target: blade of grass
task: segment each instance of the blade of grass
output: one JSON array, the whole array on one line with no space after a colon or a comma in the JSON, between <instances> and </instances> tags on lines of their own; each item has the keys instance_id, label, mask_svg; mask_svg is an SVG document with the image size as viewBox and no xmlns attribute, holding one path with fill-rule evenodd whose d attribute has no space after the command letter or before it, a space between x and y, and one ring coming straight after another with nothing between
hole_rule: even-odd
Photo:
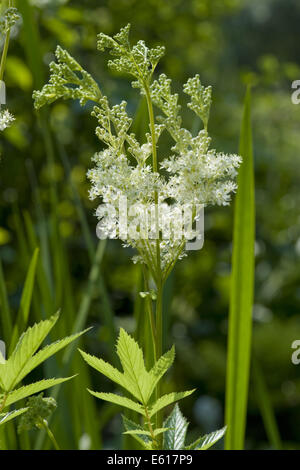
<instances>
[{"instance_id":1,"label":"blade of grass","mask_svg":"<svg viewBox=\"0 0 300 470\"><path fill-rule=\"evenodd\" d=\"M9 305L7 294L6 285L4 277L2 263L0 258L0 291L1 313L1 324L2 326L1 337L8 345L10 340L12 332L12 320Z\"/></svg>"},{"instance_id":2,"label":"blade of grass","mask_svg":"<svg viewBox=\"0 0 300 470\"><path fill-rule=\"evenodd\" d=\"M257 400L258 405L260 410L264 425L266 433L268 437L270 443L274 450L282 450L282 443L273 407L271 399L264 376L260 365L256 357L254 356L252 361L253 363L252 367L253 375L253 383Z\"/></svg>"},{"instance_id":3,"label":"blade of grass","mask_svg":"<svg viewBox=\"0 0 300 470\"><path fill-rule=\"evenodd\" d=\"M14 349L20 335L26 328L28 320L35 279L36 269L39 252L39 248L36 248L33 254L28 270L25 282L22 293L19 310L17 316L14 326L11 338L9 350L9 356Z\"/></svg>"},{"instance_id":4,"label":"blade of grass","mask_svg":"<svg viewBox=\"0 0 300 470\"><path fill-rule=\"evenodd\" d=\"M85 326L87 317L93 296L94 295L95 287L98 282L100 274L100 269L101 263L105 249L106 244L106 240L99 241L95 256L94 262L91 268L88 280L88 284L85 290L74 324L73 329L71 334L81 330ZM77 343L75 340L66 351L63 358L63 362L65 366L68 366L73 353L77 347ZM58 390L58 387L55 389Z\"/></svg>"},{"instance_id":5,"label":"blade of grass","mask_svg":"<svg viewBox=\"0 0 300 470\"><path fill-rule=\"evenodd\" d=\"M78 216L81 226L83 235L88 252L91 263L94 258L95 252L95 248L93 240L87 220L86 216L81 199L76 186L73 181L71 177L71 167L69 159L64 147L59 141L58 144L58 148L59 152L71 189L73 198L76 208Z\"/></svg>"},{"instance_id":6,"label":"blade of grass","mask_svg":"<svg viewBox=\"0 0 300 470\"><path fill-rule=\"evenodd\" d=\"M68 156L64 148L61 143L58 143L58 147L63 164L68 177L69 183L71 187L74 201L78 215L89 256L92 264L94 263L96 253L94 246L93 239L91 235L86 216L80 196L77 189L70 176L71 168ZM111 361L115 361L114 344L115 344L116 332L114 322L114 316L104 280L100 268L98 280L98 286L101 302L101 310L103 313L105 324L109 332L110 356ZM104 248L106 243L100 245ZM102 257L104 252L103 250Z\"/></svg>"},{"instance_id":7,"label":"blade of grass","mask_svg":"<svg viewBox=\"0 0 300 470\"><path fill-rule=\"evenodd\" d=\"M20 261L27 271L28 264L30 260L29 253L29 249L28 245L24 231L23 223L19 208L16 203L13 206L13 220L15 232L18 242L18 253Z\"/></svg>"},{"instance_id":8,"label":"blade of grass","mask_svg":"<svg viewBox=\"0 0 300 470\"><path fill-rule=\"evenodd\" d=\"M36 88L40 88L43 85L45 80L43 63L42 52L40 46L41 43L34 15L35 12L27 0L16 0L16 5L19 11L22 16L23 22L21 35L28 60L29 67L33 75Z\"/></svg>"},{"instance_id":9,"label":"blade of grass","mask_svg":"<svg viewBox=\"0 0 300 470\"><path fill-rule=\"evenodd\" d=\"M231 287L229 321L227 365L225 419L227 426L227 431L225 437L225 450L238 450L244 448L248 393L251 349L252 323L252 313L254 282L254 257L255 223L254 178L252 143L251 116L251 100L250 89L248 89L245 98L240 140L240 154L243 159L238 178L238 188L235 203Z\"/></svg>"},{"instance_id":10,"label":"blade of grass","mask_svg":"<svg viewBox=\"0 0 300 470\"><path fill-rule=\"evenodd\" d=\"M49 230L49 223L43 208L37 177L34 167L32 159L26 159L26 167L27 169L31 187L32 189L33 201L35 209L35 214L38 222L37 227L37 231L39 238L39 243L41 251L41 261L42 261L47 279L52 292L54 292L50 250L49 245L49 238L48 234Z\"/></svg>"},{"instance_id":11,"label":"blade of grass","mask_svg":"<svg viewBox=\"0 0 300 470\"><path fill-rule=\"evenodd\" d=\"M43 261L40 257L37 264L37 283L39 287L40 294L44 311L44 317L50 317L55 310L55 305L52 294L51 289L48 278L45 272ZM24 217L26 232L30 247L31 250L34 250L39 244L35 231L33 222L31 216L26 210L24 213Z\"/></svg>"}]
</instances>

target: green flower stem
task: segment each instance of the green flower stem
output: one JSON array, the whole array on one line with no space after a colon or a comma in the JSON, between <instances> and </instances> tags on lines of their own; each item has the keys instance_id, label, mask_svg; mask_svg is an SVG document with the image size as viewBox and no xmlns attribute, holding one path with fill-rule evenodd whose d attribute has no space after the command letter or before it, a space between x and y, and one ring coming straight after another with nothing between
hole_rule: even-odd
<instances>
[{"instance_id":1,"label":"green flower stem","mask_svg":"<svg viewBox=\"0 0 300 470\"><path fill-rule=\"evenodd\" d=\"M146 299L147 313L148 311L149 320L151 328L151 335L153 347L154 357L154 362L156 362L158 358L157 355L156 334L156 330L155 321L152 308L152 301L150 296L149 298L149 294ZM145 265L143 265L143 271L145 290L147 292L149 292L149 288L148 275Z\"/></svg>"},{"instance_id":2,"label":"green flower stem","mask_svg":"<svg viewBox=\"0 0 300 470\"><path fill-rule=\"evenodd\" d=\"M158 193L155 191L155 207L156 225L158 232L158 237L156 241L157 272L157 289L156 312L155 316L156 324L156 359L160 358L163 352L163 316L162 305L163 287L161 263L159 233L158 216ZM145 84L145 91L148 110L150 127L152 139L152 147L153 169L154 172L158 173L157 151L156 146L155 124L153 108L148 84ZM156 416L156 428L162 428L162 414L160 411ZM161 394L161 386L159 382L156 388L156 399L160 398Z\"/></svg>"},{"instance_id":3,"label":"green flower stem","mask_svg":"<svg viewBox=\"0 0 300 470\"><path fill-rule=\"evenodd\" d=\"M145 89L147 105L148 109L150 125L150 129L152 138L152 147L153 167L153 171L157 173L158 171L157 158L156 139L155 135L154 116L153 108L148 85L145 85Z\"/></svg>"},{"instance_id":4,"label":"green flower stem","mask_svg":"<svg viewBox=\"0 0 300 470\"><path fill-rule=\"evenodd\" d=\"M6 34L3 50L1 59L0 70L0 80L3 80L4 72L6 61L9 44L10 36L10 30L9 28Z\"/></svg>"},{"instance_id":5,"label":"green flower stem","mask_svg":"<svg viewBox=\"0 0 300 470\"><path fill-rule=\"evenodd\" d=\"M50 429L48 425L48 424L47 420L43 419L42 421L41 419L41 425L45 430L55 449L56 450L60 450L60 448L54 436L54 435Z\"/></svg>"},{"instance_id":6,"label":"green flower stem","mask_svg":"<svg viewBox=\"0 0 300 470\"><path fill-rule=\"evenodd\" d=\"M3 50L1 59L0 68L0 80L3 80L4 73L7 55L9 46L10 36L10 28L9 28L6 34ZM11 0L9 0L9 7L12 7L13 5L13 1Z\"/></svg>"},{"instance_id":7,"label":"green flower stem","mask_svg":"<svg viewBox=\"0 0 300 470\"><path fill-rule=\"evenodd\" d=\"M156 314L156 348L157 360L161 357L163 353L163 312L162 307L163 287L162 283L157 286ZM161 411L156 414L156 428L161 428L163 419ZM161 381L159 381L156 388L156 401L161 395Z\"/></svg>"},{"instance_id":8,"label":"green flower stem","mask_svg":"<svg viewBox=\"0 0 300 470\"><path fill-rule=\"evenodd\" d=\"M151 419L150 419L147 406L144 407L144 408L146 416L146 421L148 426L149 432L150 432L153 444L154 447L156 448L158 444L154 434L154 431L152 426Z\"/></svg>"}]
</instances>

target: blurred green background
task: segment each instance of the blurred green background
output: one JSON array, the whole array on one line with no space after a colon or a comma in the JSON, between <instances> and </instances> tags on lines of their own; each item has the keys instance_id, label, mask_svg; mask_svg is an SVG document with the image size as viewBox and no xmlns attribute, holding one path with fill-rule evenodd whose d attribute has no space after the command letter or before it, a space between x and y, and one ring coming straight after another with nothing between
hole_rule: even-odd
<instances>
[{"instance_id":1,"label":"blurred green background","mask_svg":"<svg viewBox=\"0 0 300 470\"><path fill-rule=\"evenodd\" d=\"M158 69L173 78L176 91L192 75L199 73L203 84L213 86L213 104L209 128L215 149L237 153L243 99L246 83L253 84L253 123L257 205L256 272L253 349L261 367L275 412L284 448L300 448L300 367L291 363L291 343L300 337L300 217L299 213L300 195L300 107L291 103L291 82L300 78L300 51L298 45L300 5L297 0L33 0L16 2L25 20L14 29L8 57L5 77L9 109L16 117L15 124L0 135L0 250L12 311L16 312L30 256L36 244L41 248L40 264L31 322L60 308L62 319L58 334L70 334L79 312L85 311L84 323L95 327L82 341L85 350L111 360L113 331L121 325L134 334L136 318L143 316L142 300L135 301L141 278L140 268L132 264L130 251L121 247L119 241L109 241L104 248L101 269L93 283L88 281L97 241L95 233L96 219L93 215L97 204L88 200L88 182L85 175L91 164L91 157L101 146L94 133L95 123L85 108L76 103L58 102L39 115L33 110L32 91L48 80L48 67L57 43L64 47L91 73L114 103L126 98L130 114L137 115L136 130L141 134L146 128L143 105L125 77L113 76L107 68L107 55L96 51L96 35L101 31L112 35L129 22L132 26L132 40L144 39L149 45L164 44L168 50ZM233 212L231 207L206 209L204 247L179 263L169 281L165 301L168 318L167 341L176 345L177 359L165 388L185 389L197 387L197 392L181 404L189 420L191 437L223 425L228 310ZM77 379L61 391L53 425L63 448L120 447L120 415L116 409L90 398ZM251 376L246 442L247 449L271 448L260 411L261 403L255 380ZM86 368L75 351L71 366L96 389L112 390L110 384ZM52 368L63 366L50 363L45 373L50 376ZM194 127L192 116L187 112L186 124ZM37 445L48 445L39 443L35 432L30 439Z\"/></svg>"}]
</instances>

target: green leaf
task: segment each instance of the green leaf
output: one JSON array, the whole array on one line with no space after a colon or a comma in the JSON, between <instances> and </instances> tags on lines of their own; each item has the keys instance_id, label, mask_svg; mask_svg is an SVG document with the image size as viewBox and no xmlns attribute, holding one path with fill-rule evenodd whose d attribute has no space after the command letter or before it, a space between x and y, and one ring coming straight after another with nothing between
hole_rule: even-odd
<instances>
[{"instance_id":1,"label":"green leaf","mask_svg":"<svg viewBox=\"0 0 300 470\"><path fill-rule=\"evenodd\" d=\"M20 415L24 413L29 409L27 408L23 408L9 412L5 414L0 414L0 426L15 418Z\"/></svg>"},{"instance_id":2,"label":"green leaf","mask_svg":"<svg viewBox=\"0 0 300 470\"><path fill-rule=\"evenodd\" d=\"M31 372L35 368L40 364L50 357L55 354L62 349L86 332L90 330L90 328L87 329L74 335L72 335L64 338L48 345L39 351L33 356L31 358L27 363L19 376L20 380Z\"/></svg>"},{"instance_id":3,"label":"green leaf","mask_svg":"<svg viewBox=\"0 0 300 470\"><path fill-rule=\"evenodd\" d=\"M127 418L126 416L122 415L123 423L124 427L126 430L126 432L122 434L133 432L132 436L144 447L148 450L152 450L152 439L146 434L144 434L144 428L140 425ZM139 432L134 432L138 430Z\"/></svg>"},{"instance_id":4,"label":"green leaf","mask_svg":"<svg viewBox=\"0 0 300 470\"><path fill-rule=\"evenodd\" d=\"M14 403L20 400L30 396L41 391L62 383L71 379L76 376L70 376L72 377L53 379L47 379L43 380L27 385L21 387L9 393L5 402L4 409Z\"/></svg>"},{"instance_id":5,"label":"green leaf","mask_svg":"<svg viewBox=\"0 0 300 470\"><path fill-rule=\"evenodd\" d=\"M166 427L161 427L163 428L158 428L154 430L154 435L155 437L160 434L164 433L170 430L170 428Z\"/></svg>"},{"instance_id":6,"label":"green leaf","mask_svg":"<svg viewBox=\"0 0 300 470\"><path fill-rule=\"evenodd\" d=\"M130 391L130 383L127 382L123 374L117 369L108 363L101 359L86 353L79 349L80 353L86 362L92 367L104 375L111 380L125 388L126 390Z\"/></svg>"},{"instance_id":7,"label":"green leaf","mask_svg":"<svg viewBox=\"0 0 300 470\"><path fill-rule=\"evenodd\" d=\"M240 154L243 159L238 178L238 187L235 204L231 287L229 321L228 344L225 418L228 429L225 440L225 449L230 450L236 450L243 449L246 423L250 359L251 353L252 319L252 315L254 280L254 257L255 223L254 177L252 145L250 88L246 93L240 141Z\"/></svg>"},{"instance_id":8,"label":"green leaf","mask_svg":"<svg viewBox=\"0 0 300 470\"><path fill-rule=\"evenodd\" d=\"M121 406L132 410L137 412L142 415L145 416L145 412L143 408L140 404L135 402L129 398L118 395L111 393L93 392L95 391L88 390L92 395L98 398Z\"/></svg>"},{"instance_id":9,"label":"green leaf","mask_svg":"<svg viewBox=\"0 0 300 470\"><path fill-rule=\"evenodd\" d=\"M138 435L143 435L151 437L151 433L149 431L137 429L132 429L134 430L131 430L123 432L123 434Z\"/></svg>"},{"instance_id":10,"label":"green leaf","mask_svg":"<svg viewBox=\"0 0 300 470\"><path fill-rule=\"evenodd\" d=\"M0 365L0 373L4 388L5 391L9 391L17 385L24 376L22 373L24 368L31 357L36 351L55 324L59 315L57 314L49 319L42 321L27 329L25 333L20 338L13 353L4 365Z\"/></svg>"},{"instance_id":11,"label":"green leaf","mask_svg":"<svg viewBox=\"0 0 300 470\"><path fill-rule=\"evenodd\" d=\"M149 394L149 375L145 368L144 360L142 351L138 345L131 336L126 333L124 329L121 328L117 344L117 353L120 359L126 377L131 387L130 391L138 400L145 404L147 403L147 398Z\"/></svg>"},{"instance_id":12,"label":"green leaf","mask_svg":"<svg viewBox=\"0 0 300 470\"><path fill-rule=\"evenodd\" d=\"M162 356L160 357L151 370L150 369L149 375L151 379L151 383L149 385L148 396L147 394L146 401L148 402L157 384L162 377L171 366L173 364L175 356L175 347L173 346L169 351Z\"/></svg>"},{"instance_id":13,"label":"green leaf","mask_svg":"<svg viewBox=\"0 0 300 470\"><path fill-rule=\"evenodd\" d=\"M167 406L192 394L195 390L195 389L191 390L182 392L174 392L164 395L157 400L153 405L150 410L149 414L150 418L163 408Z\"/></svg>"},{"instance_id":14,"label":"green leaf","mask_svg":"<svg viewBox=\"0 0 300 470\"><path fill-rule=\"evenodd\" d=\"M221 429L201 437L198 439L193 443L189 445L184 448L186 450L206 450L211 447L218 441L222 438L226 431L226 426Z\"/></svg>"},{"instance_id":15,"label":"green leaf","mask_svg":"<svg viewBox=\"0 0 300 470\"><path fill-rule=\"evenodd\" d=\"M35 278L39 250L40 249L36 248L33 254L28 270L22 294L21 300L16 322L14 327L10 344L9 352L11 353L16 345L19 333L25 329L27 325L30 308Z\"/></svg>"},{"instance_id":16,"label":"green leaf","mask_svg":"<svg viewBox=\"0 0 300 470\"><path fill-rule=\"evenodd\" d=\"M188 422L182 414L177 403L173 410L164 423L164 427L169 428L169 430L164 434L163 447L164 450L179 450L183 448L185 443L185 439L188 426Z\"/></svg>"},{"instance_id":17,"label":"green leaf","mask_svg":"<svg viewBox=\"0 0 300 470\"><path fill-rule=\"evenodd\" d=\"M138 435L143 435L151 437L151 435L150 431L142 430L138 429L135 429L124 432L123 433L123 434ZM165 432L170 428L159 428L155 430L154 431L153 433L155 437L160 434Z\"/></svg>"}]
</instances>

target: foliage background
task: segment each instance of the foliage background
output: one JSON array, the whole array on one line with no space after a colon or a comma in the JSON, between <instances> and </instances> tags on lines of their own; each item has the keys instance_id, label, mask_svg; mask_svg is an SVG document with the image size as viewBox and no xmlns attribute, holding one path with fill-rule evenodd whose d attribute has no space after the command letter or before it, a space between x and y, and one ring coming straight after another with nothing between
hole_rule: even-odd
<instances>
[{"instance_id":1,"label":"foliage background","mask_svg":"<svg viewBox=\"0 0 300 470\"><path fill-rule=\"evenodd\" d=\"M125 77L113 76L106 67L107 55L96 52L96 35L101 31L112 35L128 22L132 23L132 40L143 39L151 45L165 44L168 51L159 68L172 77L176 89L192 75L199 73L203 83L213 85L213 103L210 130L216 149L237 152L245 83L253 83L253 121L257 209L256 260L256 276L253 349L262 369L285 448L300 448L300 368L291 363L291 343L300 337L300 289L299 285L300 231L299 207L300 155L300 109L291 103L291 82L300 78L300 61L297 39L300 17L300 6L297 0L103 0L21 0L18 5L29 14L40 37L38 42L34 40L34 33L21 24L15 29L10 46L5 78L8 92L8 106L17 118L15 124L3 133L0 143L1 158L0 185L0 252L13 316L17 309L29 259L35 243L42 248L33 310L29 322L62 307L61 333L70 333L85 298L89 299L86 323L95 327L83 340L85 350L109 359L112 355L112 327L124 326L128 331L135 332L133 314L142 311L141 301L135 302L137 286L141 281L140 269L131 263L129 251L122 248L118 241L109 241L105 248L101 267L102 275L87 292L91 262L78 211L78 194L82 201L94 249L96 245L94 206L88 199L88 183L85 176L91 157L100 147L94 132L94 123L87 112L76 103L57 102L40 117L33 111L32 90L47 80L48 67L57 43L67 49L97 80L114 103L126 98L130 112L137 115L137 132L145 131L144 107ZM166 302L169 325L167 330L168 342L176 344L177 360L166 386L175 389L197 388L197 393L181 405L191 424L191 435L210 431L222 426L226 367L226 347L232 231L232 208L207 208L205 222L205 246L180 262L168 285ZM63 448L119 447L120 418L115 408L90 401L77 380L58 396L59 410L55 415L53 425ZM270 448L262 420L256 383L251 377L246 445L250 449ZM111 385L81 366L85 383L92 381L94 389L110 389ZM15 445L26 448L30 444L15 436ZM48 366L47 376L54 367L63 368L61 357L59 363ZM75 351L70 368L81 363ZM191 126L196 125L188 113L186 117ZM37 442L37 434L32 434L30 442ZM49 296L45 295L45 285L49 286ZM30 234L33 228L37 241Z\"/></svg>"}]
</instances>

